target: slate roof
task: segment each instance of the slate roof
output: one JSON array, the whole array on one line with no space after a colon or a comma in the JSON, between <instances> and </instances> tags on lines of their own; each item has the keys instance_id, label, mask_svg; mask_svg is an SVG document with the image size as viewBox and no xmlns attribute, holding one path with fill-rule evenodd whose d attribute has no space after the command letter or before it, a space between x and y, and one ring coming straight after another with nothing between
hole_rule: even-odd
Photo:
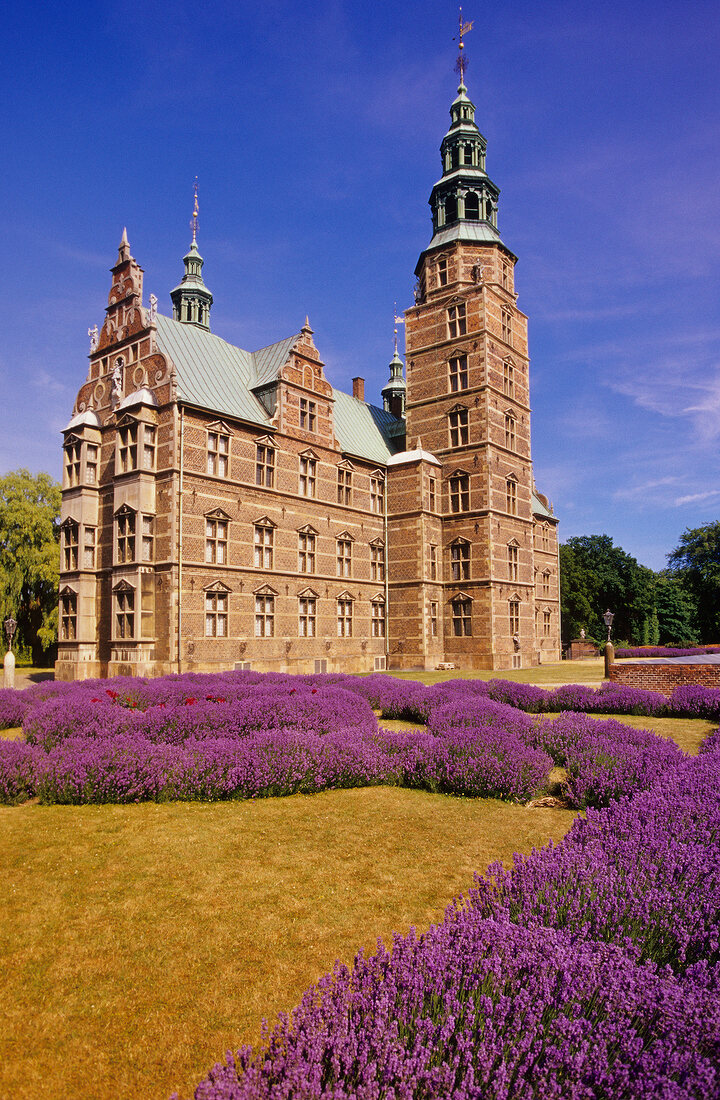
<instances>
[{"instance_id":1,"label":"slate roof","mask_svg":"<svg viewBox=\"0 0 720 1100\"><path fill-rule=\"evenodd\" d=\"M271 417L252 389L271 383L287 360L294 345L301 337L297 334L255 352L248 352L199 327L177 321L157 314L157 348L171 360L175 368L177 399L200 408L262 426L270 426ZM384 465L397 446L391 439L397 420L394 415L333 388L335 433L341 448L346 453Z\"/></svg>"}]
</instances>

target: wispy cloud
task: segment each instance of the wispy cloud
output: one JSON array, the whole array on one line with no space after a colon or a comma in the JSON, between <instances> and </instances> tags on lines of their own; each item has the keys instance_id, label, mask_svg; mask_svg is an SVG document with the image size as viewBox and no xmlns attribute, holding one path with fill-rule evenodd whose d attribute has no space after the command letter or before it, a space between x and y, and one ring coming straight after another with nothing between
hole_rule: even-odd
<instances>
[{"instance_id":1,"label":"wispy cloud","mask_svg":"<svg viewBox=\"0 0 720 1100\"><path fill-rule=\"evenodd\" d=\"M691 503L696 503L702 501L706 501L715 498L720 497L720 490L709 490L704 492L691 494L676 498L673 502L675 506L679 507Z\"/></svg>"}]
</instances>

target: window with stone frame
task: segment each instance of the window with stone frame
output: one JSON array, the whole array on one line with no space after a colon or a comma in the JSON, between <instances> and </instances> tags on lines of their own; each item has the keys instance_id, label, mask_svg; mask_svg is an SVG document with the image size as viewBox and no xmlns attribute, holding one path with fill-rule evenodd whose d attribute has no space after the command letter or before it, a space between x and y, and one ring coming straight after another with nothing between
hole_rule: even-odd
<instances>
[{"instance_id":1,"label":"window with stone frame","mask_svg":"<svg viewBox=\"0 0 720 1100\"><path fill-rule=\"evenodd\" d=\"M66 442L64 448L64 463L65 483L66 487L73 487L80 484L82 451L82 443L74 437L70 437Z\"/></svg>"},{"instance_id":2,"label":"window with stone frame","mask_svg":"<svg viewBox=\"0 0 720 1100\"><path fill-rule=\"evenodd\" d=\"M451 411L448 416L449 428L449 438L451 447L456 447L467 444L469 440L468 411L466 408L458 408Z\"/></svg>"},{"instance_id":3,"label":"window with stone frame","mask_svg":"<svg viewBox=\"0 0 720 1100\"><path fill-rule=\"evenodd\" d=\"M447 324L448 338L453 339L466 334L466 305L464 303L452 306L447 309Z\"/></svg>"},{"instance_id":4,"label":"window with stone frame","mask_svg":"<svg viewBox=\"0 0 720 1100\"><path fill-rule=\"evenodd\" d=\"M300 428L309 432L313 432L316 430L317 412L316 402L305 398L300 398Z\"/></svg>"},{"instance_id":5,"label":"window with stone frame","mask_svg":"<svg viewBox=\"0 0 720 1100\"><path fill-rule=\"evenodd\" d=\"M510 635L513 637L519 634L520 620L520 602L516 599L511 599L508 604L509 612L509 625Z\"/></svg>"},{"instance_id":6,"label":"window with stone frame","mask_svg":"<svg viewBox=\"0 0 720 1100\"><path fill-rule=\"evenodd\" d=\"M298 571L302 573L315 573L316 569L316 553L317 537L315 532L309 531L300 531L298 535Z\"/></svg>"},{"instance_id":7,"label":"window with stone frame","mask_svg":"<svg viewBox=\"0 0 720 1100\"><path fill-rule=\"evenodd\" d=\"M143 426L143 433L142 466L143 470L155 470L156 441L157 433L156 426L145 423Z\"/></svg>"},{"instance_id":8,"label":"window with stone frame","mask_svg":"<svg viewBox=\"0 0 720 1100\"><path fill-rule=\"evenodd\" d=\"M256 472L255 481L256 485L266 488L273 488L274 482L275 458L275 452L274 448L266 444L256 444Z\"/></svg>"},{"instance_id":9,"label":"window with stone frame","mask_svg":"<svg viewBox=\"0 0 720 1100\"><path fill-rule=\"evenodd\" d=\"M517 482L515 478L511 476L506 479L506 508L507 512L513 515L517 515Z\"/></svg>"},{"instance_id":10,"label":"window with stone frame","mask_svg":"<svg viewBox=\"0 0 720 1100\"><path fill-rule=\"evenodd\" d=\"M378 514L383 514L384 508L384 494L385 490L384 481L380 475L377 474L370 477L370 494L371 512Z\"/></svg>"},{"instance_id":11,"label":"window with stone frame","mask_svg":"<svg viewBox=\"0 0 720 1100\"><path fill-rule=\"evenodd\" d=\"M453 581L460 581L470 579L470 543L462 539L458 539L451 546L451 575Z\"/></svg>"},{"instance_id":12,"label":"window with stone frame","mask_svg":"<svg viewBox=\"0 0 720 1100\"><path fill-rule=\"evenodd\" d=\"M551 610L543 610L543 637L551 637Z\"/></svg>"},{"instance_id":13,"label":"window with stone frame","mask_svg":"<svg viewBox=\"0 0 720 1100\"><path fill-rule=\"evenodd\" d=\"M255 595L255 637L274 637L275 610L274 595L260 593Z\"/></svg>"},{"instance_id":14,"label":"window with stone frame","mask_svg":"<svg viewBox=\"0 0 720 1100\"><path fill-rule=\"evenodd\" d=\"M337 503L346 506L350 506L352 502L352 471L346 468L338 467L337 476Z\"/></svg>"},{"instance_id":15,"label":"window with stone frame","mask_svg":"<svg viewBox=\"0 0 720 1100\"><path fill-rule=\"evenodd\" d=\"M450 513L458 513L468 511L470 507L470 479L468 474L460 472L454 475L449 479Z\"/></svg>"},{"instance_id":16,"label":"window with stone frame","mask_svg":"<svg viewBox=\"0 0 720 1100\"><path fill-rule=\"evenodd\" d=\"M432 513L436 512L437 503L437 480L435 477L429 476L428 481L428 510Z\"/></svg>"},{"instance_id":17,"label":"window with stone frame","mask_svg":"<svg viewBox=\"0 0 720 1100\"><path fill-rule=\"evenodd\" d=\"M353 632L353 601L348 598L339 598L337 601L337 637L351 637Z\"/></svg>"},{"instance_id":18,"label":"window with stone frame","mask_svg":"<svg viewBox=\"0 0 720 1100\"><path fill-rule=\"evenodd\" d=\"M317 599L313 596L301 596L299 599L299 637L316 637L316 615Z\"/></svg>"},{"instance_id":19,"label":"window with stone frame","mask_svg":"<svg viewBox=\"0 0 720 1100\"><path fill-rule=\"evenodd\" d=\"M385 548L383 543L379 542L374 542L370 544L371 564L371 580L378 582L384 582L385 578Z\"/></svg>"},{"instance_id":20,"label":"window with stone frame","mask_svg":"<svg viewBox=\"0 0 720 1100\"><path fill-rule=\"evenodd\" d=\"M77 594L69 589L64 589L60 596L60 641L74 641L77 637Z\"/></svg>"},{"instance_id":21,"label":"window with stone frame","mask_svg":"<svg viewBox=\"0 0 720 1100\"><path fill-rule=\"evenodd\" d=\"M118 428L118 471L122 473L136 470L138 465L138 423L133 421L125 423Z\"/></svg>"},{"instance_id":22,"label":"window with stone frame","mask_svg":"<svg viewBox=\"0 0 720 1100\"><path fill-rule=\"evenodd\" d=\"M437 262L437 283L438 287L446 286L448 282L448 264L447 257L440 257Z\"/></svg>"},{"instance_id":23,"label":"window with stone frame","mask_svg":"<svg viewBox=\"0 0 720 1100\"><path fill-rule=\"evenodd\" d=\"M97 471L99 447L95 444L88 443L86 446L86 454L85 479L87 484L92 485L97 484Z\"/></svg>"},{"instance_id":24,"label":"window with stone frame","mask_svg":"<svg viewBox=\"0 0 720 1100\"><path fill-rule=\"evenodd\" d=\"M509 581L517 581L519 574L519 546L514 540L508 544L507 549L508 577Z\"/></svg>"},{"instance_id":25,"label":"window with stone frame","mask_svg":"<svg viewBox=\"0 0 720 1100\"><path fill-rule=\"evenodd\" d=\"M505 360L503 367L503 391L506 396L515 397L515 373L514 364L509 360Z\"/></svg>"},{"instance_id":26,"label":"window with stone frame","mask_svg":"<svg viewBox=\"0 0 720 1100\"><path fill-rule=\"evenodd\" d=\"M451 392L458 392L467 389L469 384L468 361L466 354L449 358L449 383Z\"/></svg>"},{"instance_id":27,"label":"window with stone frame","mask_svg":"<svg viewBox=\"0 0 720 1100\"><path fill-rule=\"evenodd\" d=\"M83 526L83 569L95 570L96 554L96 527Z\"/></svg>"},{"instance_id":28,"label":"window with stone frame","mask_svg":"<svg viewBox=\"0 0 720 1100\"><path fill-rule=\"evenodd\" d=\"M135 512L127 508L120 511L116 514L116 559L118 564L125 564L136 561L136 525L137 517Z\"/></svg>"},{"instance_id":29,"label":"window with stone frame","mask_svg":"<svg viewBox=\"0 0 720 1100\"><path fill-rule=\"evenodd\" d=\"M228 629L228 591L210 590L205 592L205 637L227 637Z\"/></svg>"},{"instance_id":30,"label":"window with stone frame","mask_svg":"<svg viewBox=\"0 0 720 1100\"><path fill-rule=\"evenodd\" d=\"M509 266L505 261L501 261L501 277L502 285L504 289L509 289Z\"/></svg>"},{"instance_id":31,"label":"window with stone frame","mask_svg":"<svg viewBox=\"0 0 720 1100\"><path fill-rule=\"evenodd\" d=\"M62 525L63 537L63 567L65 572L78 570L79 540L79 526L74 520L68 520Z\"/></svg>"},{"instance_id":32,"label":"window with stone frame","mask_svg":"<svg viewBox=\"0 0 720 1100\"><path fill-rule=\"evenodd\" d=\"M512 343L512 325L511 314L509 310L505 308L501 308L501 327L502 339L505 343L510 344Z\"/></svg>"},{"instance_id":33,"label":"window with stone frame","mask_svg":"<svg viewBox=\"0 0 720 1100\"><path fill-rule=\"evenodd\" d=\"M205 562L212 564L227 564L228 523L227 519L214 516L205 516Z\"/></svg>"},{"instance_id":34,"label":"window with stone frame","mask_svg":"<svg viewBox=\"0 0 720 1100\"><path fill-rule=\"evenodd\" d=\"M438 636L438 602L430 602L430 636L434 638Z\"/></svg>"},{"instance_id":35,"label":"window with stone frame","mask_svg":"<svg viewBox=\"0 0 720 1100\"><path fill-rule=\"evenodd\" d=\"M437 545L429 544L429 571L430 575L429 579L436 582L438 573L438 564Z\"/></svg>"},{"instance_id":36,"label":"window with stone frame","mask_svg":"<svg viewBox=\"0 0 720 1100\"><path fill-rule=\"evenodd\" d=\"M300 456L299 461L299 492L301 496L312 498L316 497L317 466L317 462L314 457L306 456Z\"/></svg>"},{"instance_id":37,"label":"window with stone frame","mask_svg":"<svg viewBox=\"0 0 720 1100\"><path fill-rule=\"evenodd\" d=\"M541 576L541 594L544 596L550 596L550 574L549 570L544 570Z\"/></svg>"},{"instance_id":38,"label":"window with stone frame","mask_svg":"<svg viewBox=\"0 0 720 1100\"><path fill-rule=\"evenodd\" d=\"M229 474L230 435L218 430L209 430L207 434L207 471L208 475L227 478Z\"/></svg>"},{"instance_id":39,"label":"window with stone frame","mask_svg":"<svg viewBox=\"0 0 720 1100\"><path fill-rule=\"evenodd\" d=\"M516 418L510 413L506 413L505 418L505 445L508 450L514 451L516 447Z\"/></svg>"},{"instance_id":40,"label":"window with stone frame","mask_svg":"<svg viewBox=\"0 0 720 1100\"><path fill-rule=\"evenodd\" d=\"M115 617L116 639L133 639L135 635L135 591L129 585L115 591Z\"/></svg>"},{"instance_id":41,"label":"window with stone frame","mask_svg":"<svg viewBox=\"0 0 720 1100\"><path fill-rule=\"evenodd\" d=\"M338 577L351 577L352 573L352 541L348 538L337 538L336 571Z\"/></svg>"},{"instance_id":42,"label":"window with stone frame","mask_svg":"<svg viewBox=\"0 0 720 1100\"><path fill-rule=\"evenodd\" d=\"M451 601L453 635L456 637L467 637L472 636L472 602L468 597L460 596Z\"/></svg>"},{"instance_id":43,"label":"window with stone frame","mask_svg":"<svg viewBox=\"0 0 720 1100\"><path fill-rule=\"evenodd\" d=\"M144 562L152 562L154 559L154 517L149 515L143 515L141 518L142 531L141 540L141 560Z\"/></svg>"},{"instance_id":44,"label":"window with stone frame","mask_svg":"<svg viewBox=\"0 0 720 1100\"><path fill-rule=\"evenodd\" d=\"M254 524L254 567L258 569L273 570L274 552L274 529L270 524L264 523Z\"/></svg>"},{"instance_id":45,"label":"window with stone frame","mask_svg":"<svg viewBox=\"0 0 720 1100\"><path fill-rule=\"evenodd\" d=\"M371 636L375 638L384 638L386 630L385 609L385 603L383 599L377 598L371 602Z\"/></svg>"}]
</instances>

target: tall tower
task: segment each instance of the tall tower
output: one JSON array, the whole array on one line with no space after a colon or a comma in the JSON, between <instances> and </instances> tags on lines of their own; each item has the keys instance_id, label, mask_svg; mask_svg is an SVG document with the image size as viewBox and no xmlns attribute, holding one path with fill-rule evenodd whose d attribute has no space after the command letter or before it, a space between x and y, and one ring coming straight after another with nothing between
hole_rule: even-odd
<instances>
[{"instance_id":1,"label":"tall tower","mask_svg":"<svg viewBox=\"0 0 720 1100\"><path fill-rule=\"evenodd\" d=\"M467 96L461 59L458 93L450 108L451 125L441 143L442 175L430 194L433 236L417 263L416 305L406 312L407 368L407 438L422 438L422 446L442 462L442 492L439 499L445 658L465 668L508 668L536 664L539 658L533 538L533 485L530 444L527 318L518 308L514 286L515 255L504 245L497 227L498 189L485 172L486 141L475 123L475 106Z\"/></svg>"},{"instance_id":2,"label":"tall tower","mask_svg":"<svg viewBox=\"0 0 720 1100\"><path fill-rule=\"evenodd\" d=\"M173 319L186 323L193 324L208 331L210 330L210 311L213 301L213 295L204 283L202 272L204 261L197 247L198 199L196 182L193 215L191 220L192 238L189 250L184 259L185 273L179 285L172 290L170 295L173 306Z\"/></svg>"}]
</instances>

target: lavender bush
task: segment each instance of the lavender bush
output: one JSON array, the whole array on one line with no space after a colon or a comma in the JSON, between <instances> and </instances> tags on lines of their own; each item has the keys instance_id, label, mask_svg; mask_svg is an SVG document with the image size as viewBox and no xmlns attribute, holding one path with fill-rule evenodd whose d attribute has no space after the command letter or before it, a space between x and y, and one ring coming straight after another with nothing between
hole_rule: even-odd
<instances>
[{"instance_id":1,"label":"lavender bush","mask_svg":"<svg viewBox=\"0 0 720 1100\"><path fill-rule=\"evenodd\" d=\"M629 647L616 649L615 654L617 658L642 658L694 656L708 654L720 653L720 646L706 645L708 646L691 646L685 647L663 646Z\"/></svg>"}]
</instances>

